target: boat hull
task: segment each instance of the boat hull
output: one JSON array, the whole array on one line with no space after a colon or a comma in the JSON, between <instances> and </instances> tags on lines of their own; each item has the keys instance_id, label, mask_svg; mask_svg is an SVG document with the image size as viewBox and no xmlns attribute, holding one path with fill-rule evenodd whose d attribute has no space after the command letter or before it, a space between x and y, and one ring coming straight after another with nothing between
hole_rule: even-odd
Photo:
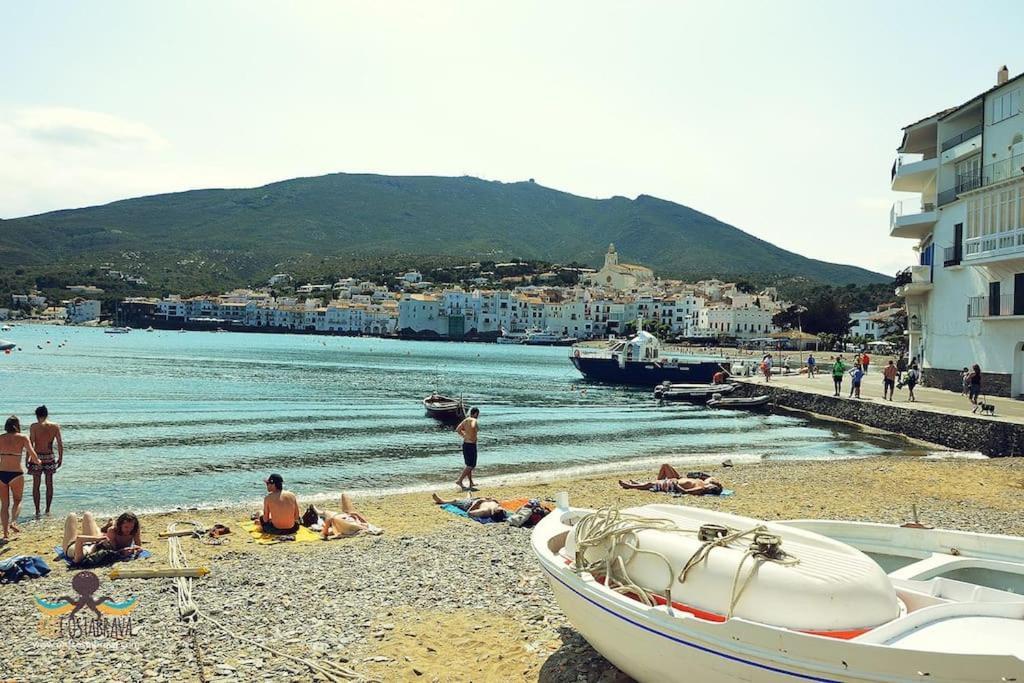
<instances>
[{"instance_id":1,"label":"boat hull","mask_svg":"<svg viewBox=\"0 0 1024 683\"><path fill-rule=\"evenodd\" d=\"M652 387L667 381L673 383L711 383L715 373L723 369L728 371L730 366L729 362L701 361L670 363L655 363L648 361L628 361L620 366L619 362L610 358L597 358L582 356L571 359L576 369L588 379L610 383Z\"/></svg>"}]
</instances>

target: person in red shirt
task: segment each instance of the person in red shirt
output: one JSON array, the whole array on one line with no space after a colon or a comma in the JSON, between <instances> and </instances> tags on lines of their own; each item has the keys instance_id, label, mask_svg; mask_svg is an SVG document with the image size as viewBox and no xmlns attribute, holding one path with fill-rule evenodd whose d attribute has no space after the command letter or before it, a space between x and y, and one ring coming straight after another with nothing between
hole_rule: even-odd
<instances>
[{"instance_id":1,"label":"person in red shirt","mask_svg":"<svg viewBox=\"0 0 1024 683\"><path fill-rule=\"evenodd\" d=\"M860 358L861 362L862 371L866 374L868 371L868 367L870 360L868 355L865 351Z\"/></svg>"}]
</instances>

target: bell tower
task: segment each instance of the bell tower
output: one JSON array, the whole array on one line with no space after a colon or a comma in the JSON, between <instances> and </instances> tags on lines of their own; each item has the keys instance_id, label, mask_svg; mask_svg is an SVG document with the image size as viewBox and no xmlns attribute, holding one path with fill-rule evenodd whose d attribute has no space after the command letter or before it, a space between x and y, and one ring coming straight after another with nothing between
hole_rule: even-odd
<instances>
[{"instance_id":1,"label":"bell tower","mask_svg":"<svg viewBox=\"0 0 1024 683\"><path fill-rule=\"evenodd\" d=\"M605 268L616 266L619 264L617 252L613 243L611 243L606 254L604 264Z\"/></svg>"}]
</instances>

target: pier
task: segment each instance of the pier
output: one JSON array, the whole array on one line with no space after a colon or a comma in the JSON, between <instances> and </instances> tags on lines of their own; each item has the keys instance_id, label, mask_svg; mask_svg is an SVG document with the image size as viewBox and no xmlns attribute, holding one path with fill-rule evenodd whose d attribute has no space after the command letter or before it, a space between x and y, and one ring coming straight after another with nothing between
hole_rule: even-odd
<instances>
[{"instance_id":1,"label":"pier","mask_svg":"<svg viewBox=\"0 0 1024 683\"><path fill-rule=\"evenodd\" d=\"M837 398L833 396L833 383L829 368L823 365L817 376L809 379L805 374L775 375L766 383L763 377L735 377L744 395L770 394L774 404L780 407L850 422L895 433L950 449L979 452L991 456L1014 456L1024 454L1024 402L1008 398L982 395L981 401L995 405L995 416L971 412L973 407L966 396L945 390L917 386L915 390L916 402L909 402L907 388L896 389L894 401L883 400L882 367L872 367L862 382L860 399L848 398L851 385L849 374L844 377L842 396Z\"/></svg>"}]
</instances>

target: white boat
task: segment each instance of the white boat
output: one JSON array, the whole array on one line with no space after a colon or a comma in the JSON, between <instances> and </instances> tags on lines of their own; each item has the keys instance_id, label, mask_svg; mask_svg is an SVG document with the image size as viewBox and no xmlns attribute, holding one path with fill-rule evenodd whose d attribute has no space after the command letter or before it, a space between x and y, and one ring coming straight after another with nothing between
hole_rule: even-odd
<instances>
[{"instance_id":1,"label":"white boat","mask_svg":"<svg viewBox=\"0 0 1024 683\"><path fill-rule=\"evenodd\" d=\"M675 384L664 382L655 387L653 394L654 398L661 400L705 401L717 394L728 394L736 389L736 384L705 384L701 383L687 384Z\"/></svg>"},{"instance_id":2,"label":"white boat","mask_svg":"<svg viewBox=\"0 0 1024 683\"><path fill-rule=\"evenodd\" d=\"M0 351L8 351L12 350L16 348L16 343L5 340L0 339Z\"/></svg>"},{"instance_id":3,"label":"white boat","mask_svg":"<svg viewBox=\"0 0 1024 683\"><path fill-rule=\"evenodd\" d=\"M578 341L576 338L552 332L548 330L540 331L542 330L527 330L524 342L527 345L562 346L571 346Z\"/></svg>"},{"instance_id":4,"label":"white boat","mask_svg":"<svg viewBox=\"0 0 1024 683\"><path fill-rule=\"evenodd\" d=\"M508 332L502 329L501 334L494 340L499 344L523 344L527 337L527 332Z\"/></svg>"},{"instance_id":5,"label":"white boat","mask_svg":"<svg viewBox=\"0 0 1024 683\"><path fill-rule=\"evenodd\" d=\"M711 399L707 401L707 406L712 408L729 409L751 409L762 408L768 405L770 401L770 396L766 395L743 397L724 397L718 392L713 394Z\"/></svg>"},{"instance_id":6,"label":"white boat","mask_svg":"<svg viewBox=\"0 0 1024 683\"><path fill-rule=\"evenodd\" d=\"M625 673L641 682L698 681L702 683L807 681L828 682L870 682L923 681L948 683L1024 681L1024 538L864 523L809 520L766 522L711 510L659 504L619 511L575 509L565 506L544 518L533 530L532 547L564 615L594 648Z\"/></svg>"},{"instance_id":7,"label":"white boat","mask_svg":"<svg viewBox=\"0 0 1024 683\"><path fill-rule=\"evenodd\" d=\"M9 325L4 324L6 325L0 326L0 331L7 332L11 331L14 329Z\"/></svg>"},{"instance_id":8,"label":"white boat","mask_svg":"<svg viewBox=\"0 0 1024 683\"><path fill-rule=\"evenodd\" d=\"M110 327L104 330L106 334L126 334L131 332L131 327Z\"/></svg>"}]
</instances>

